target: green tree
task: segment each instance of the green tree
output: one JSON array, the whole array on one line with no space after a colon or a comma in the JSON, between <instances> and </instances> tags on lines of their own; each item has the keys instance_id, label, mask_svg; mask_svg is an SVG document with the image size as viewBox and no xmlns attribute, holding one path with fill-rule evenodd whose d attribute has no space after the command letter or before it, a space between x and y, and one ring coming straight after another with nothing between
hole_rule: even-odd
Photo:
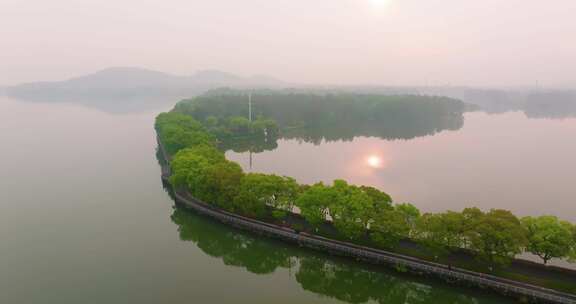
<instances>
[{"instance_id":1,"label":"green tree","mask_svg":"<svg viewBox=\"0 0 576 304\"><path fill-rule=\"evenodd\" d=\"M222 161L208 166L202 173L200 178L203 182L200 186L201 198L207 202L215 204L227 210L234 211L234 199L238 194L242 178L244 174L241 167L237 163L229 161Z\"/></svg>"},{"instance_id":2,"label":"green tree","mask_svg":"<svg viewBox=\"0 0 576 304\"><path fill-rule=\"evenodd\" d=\"M416 231L415 235L417 239L438 255L446 254L447 252L452 251L460 247L464 244L465 230L464 218L462 213L447 211L449 212L435 214L429 213L425 214L416 220Z\"/></svg>"},{"instance_id":3,"label":"green tree","mask_svg":"<svg viewBox=\"0 0 576 304\"><path fill-rule=\"evenodd\" d=\"M204 126L209 130L213 128L217 128L219 125L219 119L215 116L211 115L206 118L204 122Z\"/></svg>"},{"instance_id":4,"label":"green tree","mask_svg":"<svg viewBox=\"0 0 576 304\"><path fill-rule=\"evenodd\" d=\"M172 174L170 178L170 183L176 187L180 187L185 185L190 186L188 183L189 176L198 176L205 168L211 164L210 160L203 156L194 153L190 150L185 149L178 152L174 157L171 162L171 166ZM195 183L193 187L196 185Z\"/></svg>"},{"instance_id":5,"label":"green tree","mask_svg":"<svg viewBox=\"0 0 576 304\"><path fill-rule=\"evenodd\" d=\"M155 124L155 128L160 131L167 125L176 125L188 130L200 130L203 128L202 124L191 117L191 116L179 113L171 112L163 113L159 114L156 118Z\"/></svg>"},{"instance_id":6,"label":"green tree","mask_svg":"<svg viewBox=\"0 0 576 304\"><path fill-rule=\"evenodd\" d=\"M239 192L235 200L235 205L242 213L252 216L265 216L267 206L275 209L274 216L280 217L284 216L286 212L291 210L296 198L299 188L298 184L292 179L275 175L271 175L251 173L244 176L241 182Z\"/></svg>"},{"instance_id":7,"label":"green tree","mask_svg":"<svg viewBox=\"0 0 576 304\"><path fill-rule=\"evenodd\" d=\"M172 113L163 113L157 116L155 126L161 140L168 153L172 155L182 149L200 144L213 145L215 142L215 138L205 130L200 123L189 116L178 113L170 112Z\"/></svg>"},{"instance_id":8,"label":"green tree","mask_svg":"<svg viewBox=\"0 0 576 304\"><path fill-rule=\"evenodd\" d=\"M442 255L447 252L446 248L445 239L447 234L447 230L443 223L442 218L440 214L426 213L416 220L415 227L415 231L414 235L415 239L421 243L435 254L435 256Z\"/></svg>"},{"instance_id":9,"label":"green tree","mask_svg":"<svg viewBox=\"0 0 576 304\"><path fill-rule=\"evenodd\" d=\"M392 209L392 200L391 196L386 193L379 190L373 187L365 186L360 186L360 189L365 192L368 196L370 196L374 204L374 208Z\"/></svg>"},{"instance_id":10,"label":"green tree","mask_svg":"<svg viewBox=\"0 0 576 304\"><path fill-rule=\"evenodd\" d=\"M573 225L572 228L572 235L573 235L571 247L572 247L571 251L569 255L569 261L574 262L576 262L576 225Z\"/></svg>"},{"instance_id":11,"label":"green tree","mask_svg":"<svg viewBox=\"0 0 576 304\"><path fill-rule=\"evenodd\" d=\"M168 125L163 128L161 139L164 146L169 154L172 155L182 149L196 145L200 144L204 144L211 145L213 142L213 138L208 134L200 131L190 130L185 129L180 126L174 125Z\"/></svg>"},{"instance_id":12,"label":"green tree","mask_svg":"<svg viewBox=\"0 0 576 304\"><path fill-rule=\"evenodd\" d=\"M279 127L276 121L272 119L265 119L264 122L267 138L272 139L276 139L279 135Z\"/></svg>"},{"instance_id":13,"label":"green tree","mask_svg":"<svg viewBox=\"0 0 576 304\"><path fill-rule=\"evenodd\" d=\"M401 203L403 204L399 204L395 205L395 210L397 210L404 218L406 222L410 229L409 236L413 238L415 231L416 227L416 223L419 217L420 217L420 213L419 209L415 207L415 206L409 203Z\"/></svg>"},{"instance_id":14,"label":"green tree","mask_svg":"<svg viewBox=\"0 0 576 304\"><path fill-rule=\"evenodd\" d=\"M480 258L486 260L494 265L504 265L521 252L521 250L527 243L525 231L517 217L513 215L510 211L497 209L492 209L489 213L484 213L476 219L471 228L467 233L470 240L470 248L477 252Z\"/></svg>"},{"instance_id":15,"label":"green tree","mask_svg":"<svg viewBox=\"0 0 576 304\"><path fill-rule=\"evenodd\" d=\"M243 214L249 216L253 216L257 217L264 216L266 212L266 195L262 195L264 191L262 190L261 183L263 174L248 173L242 178L238 194L234 200L234 209Z\"/></svg>"},{"instance_id":16,"label":"green tree","mask_svg":"<svg viewBox=\"0 0 576 304\"><path fill-rule=\"evenodd\" d=\"M295 204L300 210L302 216L311 224L317 228L321 224L325 222L329 213L329 207L334 198L334 194L331 188L326 186L322 183L318 183L311 186L304 186L302 192L296 200Z\"/></svg>"},{"instance_id":17,"label":"green tree","mask_svg":"<svg viewBox=\"0 0 576 304\"><path fill-rule=\"evenodd\" d=\"M471 249L471 245L470 240L472 237L475 226L480 220L484 216L484 212L479 209L480 208L474 207L465 208L461 213L463 218L463 223L464 227L463 228L464 234L462 247L467 249Z\"/></svg>"},{"instance_id":18,"label":"green tree","mask_svg":"<svg viewBox=\"0 0 576 304\"><path fill-rule=\"evenodd\" d=\"M329 208L334 225L340 233L346 237L353 240L360 238L366 231L367 226L371 222L374 210L374 203L371 197L365 192L358 187L352 185L348 185L344 180L335 180L332 188L334 191L334 198Z\"/></svg>"},{"instance_id":19,"label":"green tree","mask_svg":"<svg viewBox=\"0 0 576 304\"><path fill-rule=\"evenodd\" d=\"M269 175L269 182L273 190L273 195L272 199L268 203L268 205L274 208L273 216L277 218L281 218L286 216L288 212L292 212L295 205L296 200L300 191L300 187L298 183L292 178L288 177L282 177L274 175Z\"/></svg>"},{"instance_id":20,"label":"green tree","mask_svg":"<svg viewBox=\"0 0 576 304\"><path fill-rule=\"evenodd\" d=\"M250 126L250 131L251 135L261 138L267 137L266 136L266 127L265 122L263 118L259 117L259 118L252 122Z\"/></svg>"},{"instance_id":21,"label":"green tree","mask_svg":"<svg viewBox=\"0 0 576 304\"><path fill-rule=\"evenodd\" d=\"M543 261L546 265L551 258L561 258L568 257L571 251L573 244L572 225L564 221L560 221L556 216L541 216L539 217L526 217L522 219L522 223L527 232L527 238L528 240L527 251L539 256Z\"/></svg>"},{"instance_id":22,"label":"green tree","mask_svg":"<svg viewBox=\"0 0 576 304\"><path fill-rule=\"evenodd\" d=\"M200 144L194 146L190 148L187 148L179 152L182 152L194 154L205 158L211 163L217 163L226 161L224 153L221 152L213 146L204 144Z\"/></svg>"},{"instance_id":23,"label":"green tree","mask_svg":"<svg viewBox=\"0 0 576 304\"><path fill-rule=\"evenodd\" d=\"M465 219L463 214L459 212L449 211L440 214L441 222L444 226L445 233L443 239L443 243L447 248L451 249L464 247L465 243L465 239L466 227Z\"/></svg>"},{"instance_id":24,"label":"green tree","mask_svg":"<svg viewBox=\"0 0 576 304\"><path fill-rule=\"evenodd\" d=\"M407 238L410 231L410 227L406 220L405 215L397 210L385 208L387 209L378 209L374 214L373 222L370 225L370 236L373 241L380 246L391 249L396 247L401 239Z\"/></svg>"},{"instance_id":25,"label":"green tree","mask_svg":"<svg viewBox=\"0 0 576 304\"><path fill-rule=\"evenodd\" d=\"M228 119L228 125L231 132L236 135L250 135L252 130L250 121L247 118L239 116L235 116Z\"/></svg>"}]
</instances>

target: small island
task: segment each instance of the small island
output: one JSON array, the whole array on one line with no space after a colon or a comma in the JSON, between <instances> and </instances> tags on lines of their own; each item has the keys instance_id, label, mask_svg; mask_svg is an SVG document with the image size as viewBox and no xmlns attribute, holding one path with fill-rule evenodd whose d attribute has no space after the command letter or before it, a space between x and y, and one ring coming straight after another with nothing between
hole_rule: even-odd
<instances>
[{"instance_id":1,"label":"small island","mask_svg":"<svg viewBox=\"0 0 576 304\"><path fill-rule=\"evenodd\" d=\"M245 92L230 90L218 90L177 104L172 112L159 114L155 126L158 136L161 158L165 163L163 175L169 182L178 200L231 225L336 254L349 256L369 262L390 265L399 271L435 276L454 283L484 287L531 301L569 303L576 301L576 272L544 265L552 258L576 260L576 226L552 216L518 218L509 211L496 209L484 211L471 206L459 212L423 213L411 203L396 203L389 194L373 187L352 185L343 180L336 180L331 184L302 185L289 177L257 173L245 173L239 165L225 158L224 151L228 149L272 149L278 139L297 137L310 142L351 138L358 136L373 136L388 139L403 139L429 135L444 130L454 130L462 127L466 105L460 101L444 97L408 95L317 94L282 91ZM541 258L543 265L516 260L516 256L525 251Z\"/></svg>"}]
</instances>

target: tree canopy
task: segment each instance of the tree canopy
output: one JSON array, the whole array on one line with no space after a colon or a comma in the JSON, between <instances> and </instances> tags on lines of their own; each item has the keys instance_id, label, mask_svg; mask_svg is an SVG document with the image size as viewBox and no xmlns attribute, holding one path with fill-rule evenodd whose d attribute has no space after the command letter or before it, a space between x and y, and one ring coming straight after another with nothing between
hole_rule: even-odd
<instances>
[{"instance_id":1,"label":"tree canopy","mask_svg":"<svg viewBox=\"0 0 576 304\"><path fill-rule=\"evenodd\" d=\"M522 219L522 223L527 232L527 237L528 241L527 250L532 253L538 256L543 260L545 264L552 258L562 258L568 256L572 249L574 240L573 231L573 226L569 223L564 221L560 221L556 216L541 216L539 217L526 217Z\"/></svg>"},{"instance_id":2,"label":"tree canopy","mask_svg":"<svg viewBox=\"0 0 576 304\"><path fill-rule=\"evenodd\" d=\"M315 226L325 222L329 213L329 207L333 200L333 193L330 187L325 186L323 183L318 183L306 188L297 198L295 204L299 208L302 215L309 223Z\"/></svg>"},{"instance_id":3,"label":"tree canopy","mask_svg":"<svg viewBox=\"0 0 576 304\"><path fill-rule=\"evenodd\" d=\"M491 263L503 265L507 263L515 256L520 253L527 242L526 234L523 226L521 225L520 220L509 211L498 209L493 209L486 213L481 213L471 224L470 230L465 231L470 242L470 248L479 254L480 258L485 259Z\"/></svg>"}]
</instances>

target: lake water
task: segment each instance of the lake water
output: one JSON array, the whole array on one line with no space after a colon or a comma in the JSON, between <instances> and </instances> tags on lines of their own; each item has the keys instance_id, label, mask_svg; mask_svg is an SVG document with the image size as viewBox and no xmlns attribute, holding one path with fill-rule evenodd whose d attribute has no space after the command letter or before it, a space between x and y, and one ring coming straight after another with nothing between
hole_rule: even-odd
<instances>
[{"instance_id":1,"label":"lake water","mask_svg":"<svg viewBox=\"0 0 576 304\"><path fill-rule=\"evenodd\" d=\"M178 208L163 187L155 154L156 147L153 120L157 113L170 107L142 112L114 111L114 102L103 109L60 103L30 103L0 98L0 138L2 154L0 161L0 303L283 303L507 303L506 299L474 290L464 289L329 257L280 243L242 233ZM474 201L481 207L507 207L521 214L548 212L574 220L574 213L569 207L570 183L574 178L570 157L574 154L574 121L533 121L516 114L497 116L470 113L463 130L407 141L389 141L361 138L352 142L323 144L318 146L283 140L277 150L254 156L254 169L293 175L305 182L340 178L381 187L399 199L412 201L424 210L460 209L458 203ZM364 168L364 157L375 153L385 160L381 169ZM489 162L497 157L510 161ZM246 155L230 155L243 161ZM286 157L281 163L272 157ZM499 144L488 148L489 141Z\"/></svg>"}]
</instances>

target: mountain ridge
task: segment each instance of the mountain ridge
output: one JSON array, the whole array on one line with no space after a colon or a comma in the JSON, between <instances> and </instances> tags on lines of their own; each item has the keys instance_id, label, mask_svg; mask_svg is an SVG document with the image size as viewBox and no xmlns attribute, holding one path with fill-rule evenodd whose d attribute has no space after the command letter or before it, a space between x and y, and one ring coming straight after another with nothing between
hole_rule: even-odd
<instances>
[{"instance_id":1,"label":"mountain ridge","mask_svg":"<svg viewBox=\"0 0 576 304\"><path fill-rule=\"evenodd\" d=\"M180 76L138 67L109 67L95 72L59 81L47 81L29 82L7 87L8 92L13 94L24 93L29 90L69 90L102 89L121 89L154 88L161 89L178 88L182 89L203 86L277 86L282 84L282 81L267 75L256 75L248 77L244 77L229 73L217 70L202 70L188 76Z\"/></svg>"}]
</instances>

